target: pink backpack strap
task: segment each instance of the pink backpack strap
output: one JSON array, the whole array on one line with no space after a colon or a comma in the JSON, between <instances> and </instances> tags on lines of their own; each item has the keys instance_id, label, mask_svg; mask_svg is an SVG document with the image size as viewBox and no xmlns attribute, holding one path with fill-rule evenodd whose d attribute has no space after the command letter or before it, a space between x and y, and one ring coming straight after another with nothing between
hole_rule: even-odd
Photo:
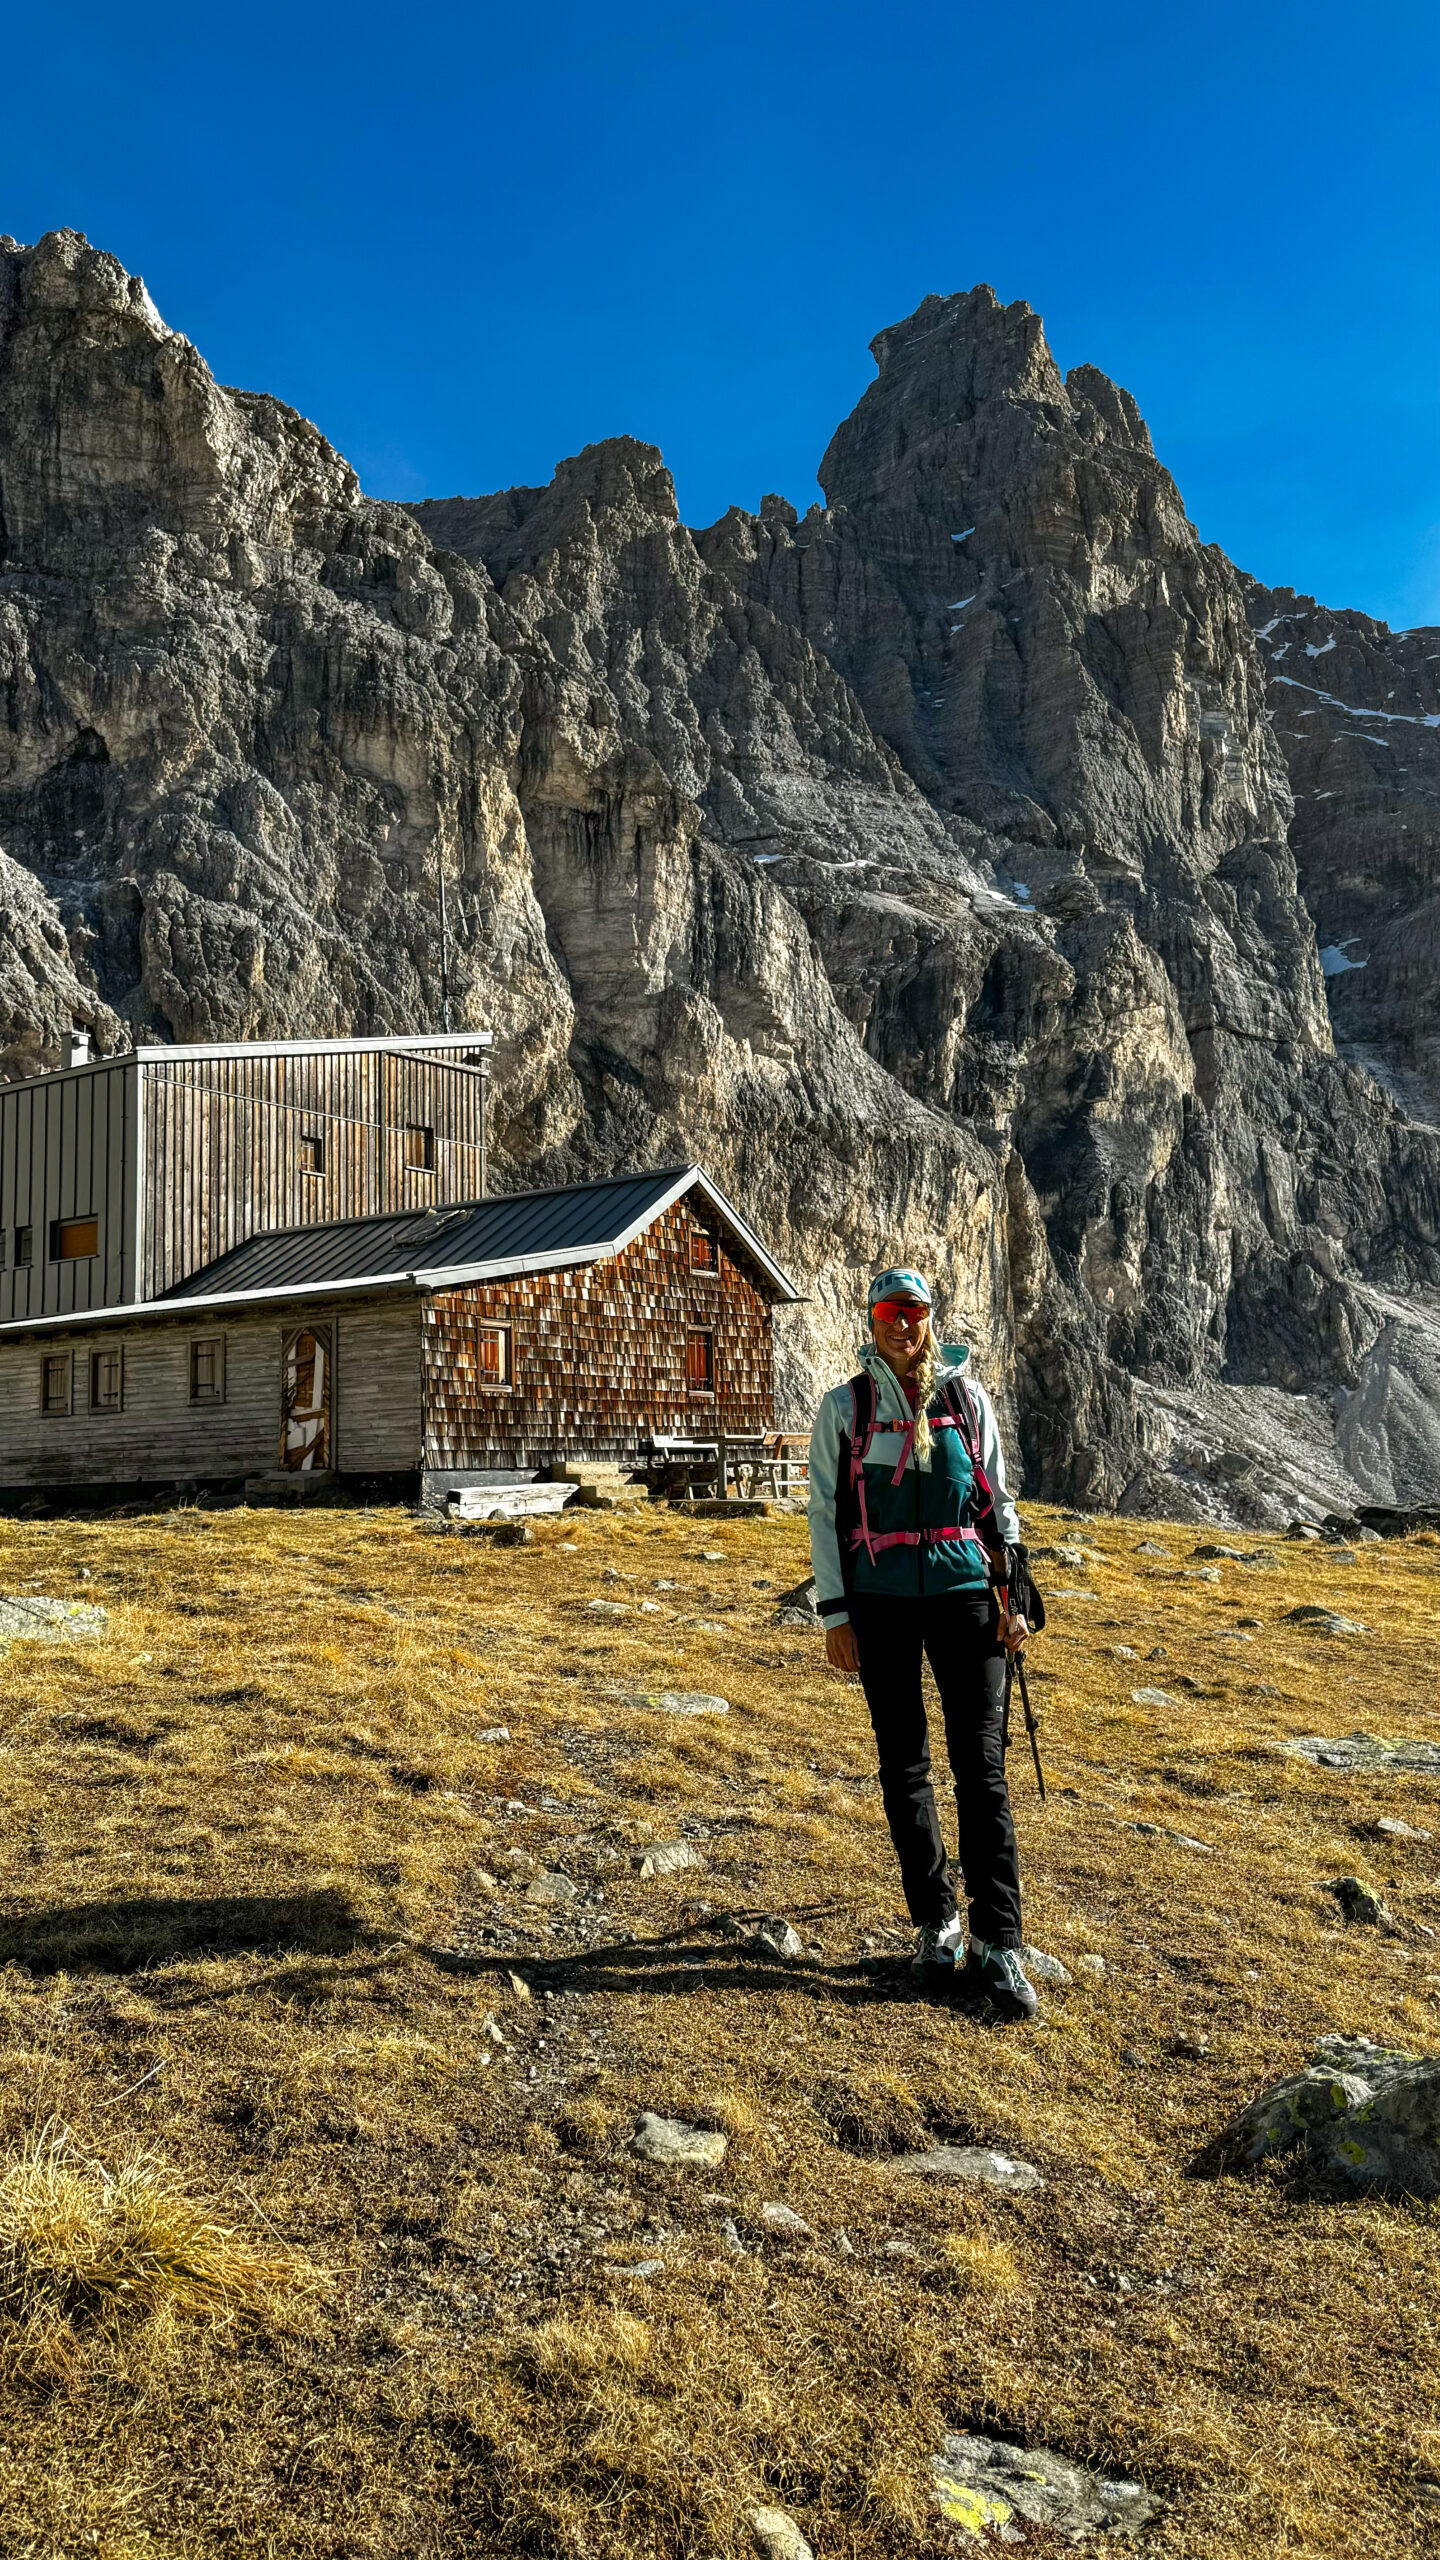
<instances>
[{"instance_id":1,"label":"pink backpack strap","mask_svg":"<svg viewBox=\"0 0 1440 2560\"><path fill-rule=\"evenodd\" d=\"M864 1479L864 1464L877 1429L878 1398L873 1381L862 1372L851 1381L850 1481L858 1506L859 1524L852 1537L852 1544L863 1546L873 1565L878 1542L869 1526ZM862 1389L868 1390L868 1418L862 1440L861 1431L860 1404Z\"/></svg>"}]
</instances>

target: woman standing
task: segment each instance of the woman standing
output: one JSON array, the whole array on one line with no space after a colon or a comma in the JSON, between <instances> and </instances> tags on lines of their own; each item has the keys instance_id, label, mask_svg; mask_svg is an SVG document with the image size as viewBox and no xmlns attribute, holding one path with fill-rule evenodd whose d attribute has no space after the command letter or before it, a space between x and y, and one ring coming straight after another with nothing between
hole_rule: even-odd
<instances>
[{"instance_id":1,"label":"woman standing","mask_svg":"<svg viewBox=\"0 0 1440 2560\"><path fill-rule=\"evenodd\" d=\"M871 1331L857 1377L824 1397L810 1441L809 1518L816 1601L831 1667L861 1680L877 1742L882 1796L911 1919L917 1928L916 1974L944 1977L1011 2018L1034 2016L1038 2001L1018 1958L1022 1940L1018 1855L1006 1781L1003 1726L1006 1657L1024 1642L1027 1622L1009 1607L1009 1551L1020 1543L1019 1520L1008 1492L994 1411L984 1389L967 1379L968 1346L935 1346L931 1330L931 1292L920 1272L896 1267L879 1274L867 1294ZM955 1971L964 1936L933 1794L921 1671L927 1655L939 1692L958 1809L959 1859L970 1908L967 1963Z\"/></svg>"}]
</instances>

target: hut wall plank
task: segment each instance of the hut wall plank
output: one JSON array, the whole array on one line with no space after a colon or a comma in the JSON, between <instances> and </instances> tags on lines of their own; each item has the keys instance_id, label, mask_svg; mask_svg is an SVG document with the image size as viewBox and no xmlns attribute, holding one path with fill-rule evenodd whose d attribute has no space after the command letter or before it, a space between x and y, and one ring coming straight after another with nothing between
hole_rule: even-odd
<instances>
[{"instance_id":1,"label":"hut wall plank","mask_svg":"<svg viewBox=\"0 0 1440 2560\"><path fill-rule=\"evenodd\" d=\"M341 1313L337 1320L333 1462L344 1473L388 1472L417 1468L421 1463L422 1420L420 1314L416 1299L407 1297Z\"/></svg>"},{"instance_id":2,"label":"hut wall plank","mask_svg":"<svg viewBox=\"0 0 1440 2560\"><path fill-rule=\"evenodd\" d=\"M162 1060L144 1066L147 1118L144 1295L154 1297L256 1232L479 1198L481 1186L480 1080L471 1070L438 1060L378 1053L356 1055ZM411 1120L435 1131L435 1166L429 1173L404 1164L404 1127ZM300 1139L312 1130L325 1141L325 1170L319 1177L301 1172Z\"/></svg>"},{"instance_id":3,"label":"hut wall plank","mask_svg":"<svg viewBox=\"0 0 1440 2560\"><path fill-rule=\"evenodd\" d=\"M222 1322L197 1316L87 1327L82 1324L0 1341L0 1486L164 1483L188 1476L207 1478L273 1473L279 1459L282 1341L297 1324L313 1321L330 1323L335 1335L335 1467L347 1473L390 1472L418 1467L421 1435L420 1318L416 1301L316 1300ZM218 1335L225 1341L226 1396L222 1404L189 1404L190 1341ZM94 1414L87 1409L91 1352L119 1344L124 1353L124 1403L119 1414ZM42 1361L56 1352L72 1357L73 1409L66 1416L41 1411Z\"/></svg>"}]
</instances>

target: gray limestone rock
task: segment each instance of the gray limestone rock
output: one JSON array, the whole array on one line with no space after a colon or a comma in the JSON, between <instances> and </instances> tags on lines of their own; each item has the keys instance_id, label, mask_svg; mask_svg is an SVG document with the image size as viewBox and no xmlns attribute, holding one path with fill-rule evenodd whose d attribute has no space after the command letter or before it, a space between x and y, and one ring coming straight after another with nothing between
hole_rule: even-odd
<instances>
[{"instance_id":1,"label":"gray limestone rock","mask_svg":"<svg viewBox=\"0 0 1440 2560\"><path fill-rule=\"evenodd\" d=\"M1392 1742L1357 1731L1348 1736L1334 1737L1311 1735L1285 1740L1277 1748L1331 1770L1359 1773L1382 1773L1389 1770L1440 1774L1440 1743L1426 1741Z\"/></svg>"},{"instance_id":2,"label":"gray limestone rock","mask_svg":"<svg viewBox=\"0 0 1440 2560\"><path fill-rule=\"evenodd\" d=\"M1096 2534L1128 2540L1137 2536L1160 2514L1160 2501L1139 2484L1092 2472L1045 2448L1018 2446L974 2434L948 2434L932 2466L936 2502L943 2516L972 2539L1025 2540L1022 2519L1077 2545Z\"/></svg>"},{"instance_id":3,"label":"gray limestone rock","mask_svg":"<svg viewBox=\"0 0 1440 2560\"><path fill-rule=\"evenodd\" d=\"M1070 1983L1071 1976L1064 1964L1052 1955L1028 1943L1020 1947L1020 1957L1027 1973L1037 1979L1062 1985Z\"/></svg>"},{"instance_id":4,"label":"gray limestone rock","mask_svg":"<svg viewBox=\"0 0 1440 2560\"><path fill-rule=\"evenodd\" d=\"M622 1693L622 1703L631 1708L679 1716L724 1715L730 1712L729 1701L713 1693L696 1693L661 1690L657 1691L629 1691Z\"/></svg>"},{"instance_id":5,"label":"gray limestone rock","mask_svg":"<svg viewBox=\"0 0 1440 2560\"><path fill-rule=\"evenodd\" d=\"M748 2509L746 2520L760 2560L814 2560L811 2546L788 2512L763 2504Z\"/></svg>"},{"instance_id":6,"label":"gray limestone rock","mask_svg":"<svg viewBox=\"0 0 1440 2560\"><path fill-rule=\"evenodd\" d=\"M109 1613L102 1605L26 1595L0 1598L0 1649L14 1641L69 1642L97 1641L106 1635L109 1624Z\"/></svg>"},{"instance_id":7,"label":"gray limestone rock","mask_svg":"<svg viewBox=\"0 0 1440 2560\"><path fill-rule=\"evenodd\" d=\"M648 1844L633 1854L631 1862L643 1880L703 1866L704 1861L700 1853L687 1840L678 1839L667 1842Z\"/></svg>"},{"instance_id":8,"label":"gray limestone rock","mask_svg":"<svg viewBox=\"0 0 1440 2560\"><path fill-rule=\"evenodd\" d=\"M726 2136L718 2131L700 2128L650 2112L642 2112L628 2148L637 2156L658 2165L716 2167L723 2161L728 2146Z\"/></svg>"},{"instance_id":9,"label":"gray limestone rock","mask_svg":"<svg viewBox=\"0 0 1440 2560\"><path fill-rule=\"evenodd\" d=\"M1045 2184L1040 2172L1031 2164L989 2148L943 2144L921 2153L900 2156L892 2165L897 2174L963 2184L977 2184L1009 2193L1031 2192Z\"/></svg>"},{"instance_id":10,"label":"gray limestone rock","mask_svg":"<svg viewBox=\"0 0 1440 2560\"><path fill-rule=\"evenodd\" d=\"M1202 2169L1234 2169L1286 2154L1300 2155L1310 2166L1353 2190L1390 2190L1420 2197L1440 2195L1440 2057L1415 2055L1368 2039L1334 2034L1320 2039L1308 2068L1260 2093L1223 2131L1195 2165Z\"/></svg>"},{"instance_id":11,"label":"gray limestone rock","mask_svg":"<svg viewBox=\"0 0 1440 2560\"><path fill-rule=\"evenodd\" d=\"M760 2219L765 2229L776 2236L791 2239L813 2238L812 2227L797 2211L780 2201L763 2202L760 2209Z\"/></svg>"}]
</instances>

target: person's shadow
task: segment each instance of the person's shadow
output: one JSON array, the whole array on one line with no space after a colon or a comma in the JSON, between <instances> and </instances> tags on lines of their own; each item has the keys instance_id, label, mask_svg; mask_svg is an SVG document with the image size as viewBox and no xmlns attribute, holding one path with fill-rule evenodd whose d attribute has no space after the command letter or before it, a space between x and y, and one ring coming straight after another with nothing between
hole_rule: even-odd
<instances>
[{"instance_id":1,"label":"person's shadow","mask_svg":"<svg viewBox=\"0 0 1440 2560\"><path fill-rule=\"evenodd\" d=\"M550 1989L584 1993L693 1995L708 1988L766 1997L784 1990L821 2001L868 2005L878 1999L935 2000L945 1995L914 1983L904 1958L783 1958L758 1936L758 1914L722 1914L691 1920L653 1940L622 1939L572 1951L532 1948L463 1953L366 1921L340 1891L326 1887L271 1895L139 1896L0 1915L0 1965L14 1964L37 1976L152 1973L167 1966L245 1954L279 1960L285 1988L322 1991L329 1960L362 1955L366 1972L408 1955L454 1977L492 1978L518 1973ZM215 1991L178 1989L167 2006L242 1997L260 1987L251 1977Z\"/></svg>"},{"instance_id":2,"label":"person's shadow","mask_svg":"<svg viewBox=\"0 0 1440 2560\"><path fill-rule=\"evenodd\" d=\"M0 1915L0 1964L11 1963L40 1976L57 1972L127 1974L182 1960L236 1953L340 1955L373 1942L373 1935L340 1892L322 1888L268 1896L132 1897Z\"/></svg>"}]
</instances>

